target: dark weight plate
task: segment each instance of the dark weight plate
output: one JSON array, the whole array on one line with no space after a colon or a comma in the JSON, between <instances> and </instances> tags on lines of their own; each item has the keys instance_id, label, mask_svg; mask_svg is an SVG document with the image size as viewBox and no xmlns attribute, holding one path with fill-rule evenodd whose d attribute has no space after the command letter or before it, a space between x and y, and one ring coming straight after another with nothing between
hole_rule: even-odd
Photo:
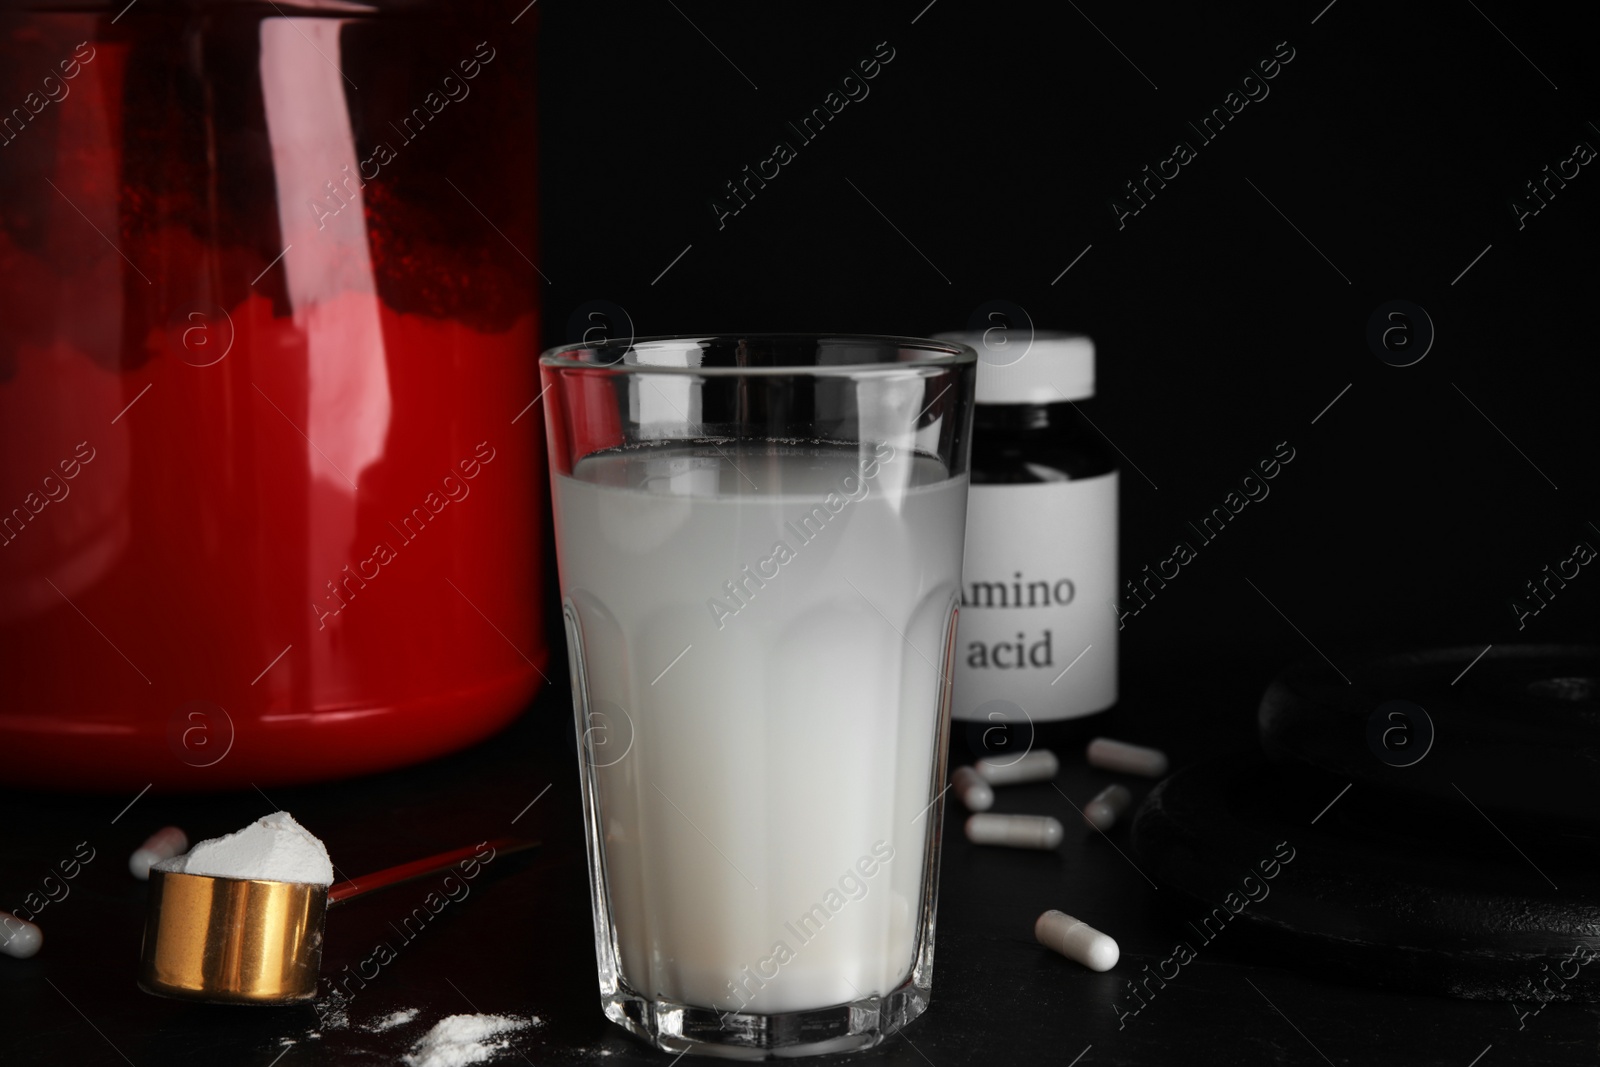
<instances>
[{"instance_id":1,"label":"dark weight plate","mask_svg":"<svg viewBox=\"0 0 1600 1067\"><path fill-rule=\"evenodd\" d=\"M1513 832L1514 846L1459 796L1443 804L1357 783L1341 796L1345 781L1308 768L1274 765L1253 754L1223 758L1186 769L1158 785L1135 816L1131 835L1140 866L1163 887L1174 906L1175 935L1200 955L1212 939L1235 951L1256 951L1277 963L1354 981L1459 997L1516 1000L1530 1009L1549 999L1600 1000L1600 837L1553 824ZM1294 855L1266 879L1263 861L1280 860L1286 846Z\"/></svg>"},{"instance_id":2,"label":"dark weight plate","mask_svg":"<svg viewBox=\"0 0 1600 1067\"><path fill-rule=\"evenodd\" d=\"M1286 668L1268 687L1259 710L1262 747L1273 760L1319 767L1346 781L1381 786L1451 804L1467 796L1486 811L1533 819L1581 822L1600 820L1600 646L1558 646L1496 645L1474 663L1484 647L1425 650L1373 658L1345 668L1349 681L1319 657Z\"/></svg>"}]
</instances>

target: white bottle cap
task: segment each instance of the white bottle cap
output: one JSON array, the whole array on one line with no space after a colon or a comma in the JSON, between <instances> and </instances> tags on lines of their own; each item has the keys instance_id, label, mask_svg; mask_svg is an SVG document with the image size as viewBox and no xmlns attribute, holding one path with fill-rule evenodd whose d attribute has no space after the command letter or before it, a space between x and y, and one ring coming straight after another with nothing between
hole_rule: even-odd
<instances>
[{"instance_id":1,"label":"white bottle cap","mask_svg":"<svg viewBox=\"0 0 1600 1067\"><path fill-rule=\"evenodd\" d=\"M1006 404L1060 403L1092 397L1095 392L1094 342L1086 335L1051 331L1035 331L1030 338L1020 330L995 330L987 331L955 331L936 334L935 339L961 342L975 348L979 356L975 399L977 403Z\"/></svg>"}]
</instances>

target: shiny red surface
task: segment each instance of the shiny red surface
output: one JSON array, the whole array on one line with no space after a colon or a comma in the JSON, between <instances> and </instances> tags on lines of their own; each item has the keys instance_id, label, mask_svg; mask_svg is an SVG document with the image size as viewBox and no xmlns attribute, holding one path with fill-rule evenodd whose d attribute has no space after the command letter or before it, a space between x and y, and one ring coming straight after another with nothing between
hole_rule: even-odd
<instances>
[{"instance_id":1,"label":"shiny red surface","mask_svg":"<svg viewBox=\"0 0 1600 1067\"><path fill-rule=\"evenodd\" d=\"M63 99L47 104L0 153L0 480L1 782L92 789L217 788L314 780L401 765L480 740L512 719L542 682L540 523L547 491L536 367L538 277L511 241L532 250L531 146L495 149L506 189L470 169L450 171L484 211L496 211L501 237L443 181L443 166L489 122L532 111L512 64L499 54L471 85L497 101L462 99L375 181L345 188L344 209L320 218L306 203L332 162L368 157L367 121L346 119L339 74L269 21L230 29L163 16L141 27L132 14L113 28L103 15L0 22L0 92L16 96L81 41L94 41ZM295 26L356 67L361 34L313 18ZM409 81L384 87L376 74L365 107L381 111L420 94ZM200 117L150 102L233 85L234 102L199 95ZM225 53L197 76L177 66L197 42ZM439 70L473 46L441 38Z\"/></svg>"}]
</instances>

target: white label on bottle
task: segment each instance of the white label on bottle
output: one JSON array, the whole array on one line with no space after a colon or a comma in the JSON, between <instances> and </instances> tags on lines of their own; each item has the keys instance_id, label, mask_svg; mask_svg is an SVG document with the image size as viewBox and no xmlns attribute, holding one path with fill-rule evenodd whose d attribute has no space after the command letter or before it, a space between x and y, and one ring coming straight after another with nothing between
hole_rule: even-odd
<instances>
[{"instance_id":1,"label":"white label on bottle","mask_svg":"<svg viewBox=\"0 0 1600 1067\"><path fill-rule=\"evenodd\" d=\"M1039 484L975 485L970 488L952 715L959 720L984 720L984 706L999 699L1018 706L1035 723L1080 717L1109 708L1117 699L1117 616L1110 605L1116 600L1118 475L1114 472L1086 479Z\"/></svg>"}]
</instances>

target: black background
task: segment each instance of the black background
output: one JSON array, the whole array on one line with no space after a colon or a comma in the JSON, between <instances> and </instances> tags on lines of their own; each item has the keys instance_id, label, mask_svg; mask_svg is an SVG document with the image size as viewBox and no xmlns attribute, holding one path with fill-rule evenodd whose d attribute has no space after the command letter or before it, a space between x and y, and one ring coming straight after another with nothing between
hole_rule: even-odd
<instances>
[{"instance_id":1,"label":"black background","mask_svg":"<svg viewBox=\"0 0 1600 1067\"><path fill-rule=\"evenodd\" d=\"M961 327L984 301L1010 300L1042 327L1087 331L1100 346L1100 428L1123 454L1123 577L1167 556L1184 523L1216 506L1246 470L1288 440L1297 459L1124 630L1121 735L1161 742L1179 763L1251 743L1258 694L1282 664L1318 649L1341 665L1368 647L1593 638L1596 578L1586 570L1519 632L1510 600L1581 540L1600 544L1594 482L1596 354L1591 329L1600 180L1590 164L1521 229L1507 203L1580 140L1597 145L1592 25L1567 6L1312 4L1197 7L935 3L840 5L584 4L539 2L542 269L547 343L573 339L569 317L591 300L624 308L636 332L827 330L919 334ZM528 1062L670 1063L603 1021L596 1006L574 761L564 738L569 700L558 679L502 738L428 766L334 785L195 800L149 796L112 824L128 798L2 794L9 832L0 884L10 901L85 837L100 851L68 897L40 917L50 942L34 961L0 960L0 1063L262 1064L393 1063L426 1021L452 1011L537 1012L546 1023L515 1040ZM934 1006L904 1037L854 1060L902 1064L1119 1063L1595 1062L1595 1008L1555 1003L1520 1030L1510 1008L1349 986L1217 944L1123 1031L1111 1009L1124 973L1169 954L1157 894L1108 841L1092 839L1046 786L1004 792L1001 809L1069 815L1059 856L975 850L948 827ZM148 998L131 984L144 891L121 867L147 830L172 820L208 837L282 805L319 831L349 874L498 832L535 833L547 847L504 861L355 1001L354 1023L419 1006L419 1027L380 1035L314 1029L311 1010L201 1008ZM1227 129L1120 230L1107 201L1177 139L1283 40L1295 56ZM896 51L870 88L720 230L710 202L883 40ZM1122 942L1123 967L1097 976L1038 949L1030 923L1047 906L1088 916ZM330 916L325 974L358 960L416 900L406 888ZM1367 345L1368 316L1394 298L1425 307L1438 337L1420 364L1393 368ZM1071 759L1059 784L1080 802L1111 779Z\"/></svg>"},{"instance_id":2,"label":"black background","mask_svg":"<svg viewBox=\"0 0 1600 1067\"><path fill-rule=\"evenodd\" d=\"M1589 312L1596 292L1595 226L1600 203L1586 168L1520 230L1508 202L1581 139L1600 149L1589 22L1569 8L1524 13L1454 4L1396 6L1340 0L1315 21L1322 3L1196 6L919 3L888 5L552 5L543 12L543 213L547 340L571 340L568 317L589 299L625 307L638 335L721 330L845 330L920 335L960 327L989 299L1019 304L1039 327L1087 331L1099 345L1100 428L1124 455L1123 577L1170 555L1173 542L1280 440L1296 448L1296 463L1138 618L1128 620L1127 643L1200 657L1242 645L1270 665L1306 646L1243 580L1248 577L1325 652L1397 642L1486 643L1592 627L1593 594L1574 586L1519 633L1509 600L1582 538L1595 540L1596 362ZM720 229L710 204L882 40L896 51L863 100L845 110L788 166ZM1382 363L1365 340L1369 315L1394 298L1426 308L1438 337L1422 362L1402 369ZM1283 40L1295 55L1210 145L1187 131ZM1108 202L1183 137L1199 155L1120 229Z\"/></svg>"}]
</instances>

